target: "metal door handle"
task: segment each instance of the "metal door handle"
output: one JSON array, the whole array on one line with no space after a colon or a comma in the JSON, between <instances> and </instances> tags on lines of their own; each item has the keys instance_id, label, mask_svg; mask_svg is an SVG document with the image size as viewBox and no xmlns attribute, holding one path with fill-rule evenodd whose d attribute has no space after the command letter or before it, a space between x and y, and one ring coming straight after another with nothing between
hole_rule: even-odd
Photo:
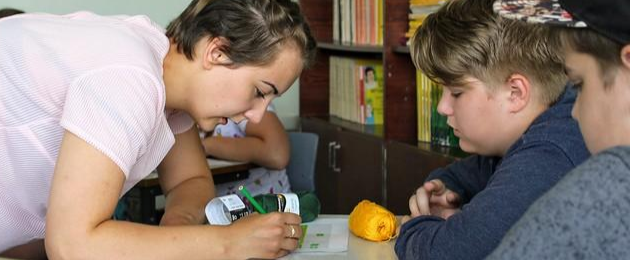
<instances>
[{"instance_id":1,"label":"metal door handle","mask_svg":"<svg viewBox=\"0 0 630 260\"><path fill-rule=\"evenodd\" d=\"M335 144L333 148L333 161L332 168L334 172L341 172L341 168L337 166L337 150L338 152L341 148L341 144L335 142Z\"/></svg>"}]
</instances>

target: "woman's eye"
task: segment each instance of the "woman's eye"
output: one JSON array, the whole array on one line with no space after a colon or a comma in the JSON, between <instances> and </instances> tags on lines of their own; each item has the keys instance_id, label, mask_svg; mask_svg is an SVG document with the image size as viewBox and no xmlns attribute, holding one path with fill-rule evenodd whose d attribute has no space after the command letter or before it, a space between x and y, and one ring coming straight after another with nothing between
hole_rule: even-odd
<instances>
[{"instance_id":1,"label":"woman's eye","mask_svg":"<svg viewBox=\"0 0 630 260\"><path fill-rule=\"evenodd\" d=\"M451 92L451 93L450 95L455 98L457 98L463 93L459 92Z\"/></svg>"},{"instance_id":2,"label":"woman's eye","mask_svg":"<svg viewBox=\"0 0 630 260\"><path fill-rule=\"evenodd\" d=\"M256 93L256 97L259 98L265 99L265 94L257 88L255 88Z\"/></svg>"}]
</instances>

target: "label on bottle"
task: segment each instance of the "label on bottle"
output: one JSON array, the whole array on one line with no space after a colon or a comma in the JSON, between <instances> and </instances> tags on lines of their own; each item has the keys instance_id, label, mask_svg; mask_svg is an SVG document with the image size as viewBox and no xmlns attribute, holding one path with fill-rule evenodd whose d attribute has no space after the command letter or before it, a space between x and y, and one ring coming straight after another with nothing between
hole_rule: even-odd
<instances>
[{"instance_id":1,"label":"label on bottle","mask_svg":"<svg viewBox=\"0 0 630 260\"><path fill-rule=\"evenodd\" d=\"M238 196L234 194L223 196L212 199L205 207L205 213L208 220L211 225L228 225L237 220L250 214L249 210L247 208L243 202Z\"/></svg>"},{"instance_id":2,"label":"label on bottle","mask_svg":"<svg viewBox=\"0 0 630 260\"><path fill-rule=\"evenodd\" d=\"M300 213L299 200L298 196L294 193L279 193L281 194L276 194L278 202L278 211L281 212L288 212L293 213L299 215Z\"/></svg>"},{"instance_id":3,"label":"label on bottle","mask_svg":"<svg viewBox=\"0 0 630 260\"><path fill-rule=\"evenodd\" d=\"M228 225L237 220L250 214L250 211L243 202L240 197L235 194L232 194L223 196L212 199L205 207L205 213L209 223L212 225ZM294 193L282 193L274 195L277 197L278 212L284 212L293 213L299 215L300 213L300 207L299 197Z\"/></svg>"}]
</instances>

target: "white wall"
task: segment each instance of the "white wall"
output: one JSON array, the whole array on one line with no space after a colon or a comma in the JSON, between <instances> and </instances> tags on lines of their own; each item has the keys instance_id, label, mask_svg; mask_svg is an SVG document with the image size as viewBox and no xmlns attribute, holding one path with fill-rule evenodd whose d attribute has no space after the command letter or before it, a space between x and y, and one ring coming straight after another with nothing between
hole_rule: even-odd
<instances>
[{"instance_id":1,"label":"white wall","mask_svg":"<svg viewBox=\"0 0 630 260\"><path fill-rule=\"evenodd\" d=\"M105 15L124 14L128 15L143 14L148 16L153 20L164 27L182 11L183 11L191 0L0 0L0 8L10 7L23 10L27 12L42 12L58 14L63 14L81 10L87 10L99 14ZM287 93L274 101L278 115L287 129L293 129L297 128L299 112L299 86L296 82Z\"/></svg>"}]
</instances>

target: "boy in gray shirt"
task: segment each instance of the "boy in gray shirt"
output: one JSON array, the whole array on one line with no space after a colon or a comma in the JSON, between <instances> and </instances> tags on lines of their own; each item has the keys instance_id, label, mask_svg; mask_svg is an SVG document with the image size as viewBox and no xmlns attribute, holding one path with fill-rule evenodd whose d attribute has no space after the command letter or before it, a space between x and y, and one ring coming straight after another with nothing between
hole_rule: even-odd
<instances>
[{"instance_id":1,"label":"boy in gray shirt","mask_svg":"<svg viewBox=\"0 0 630 260\"><path fill-rule=\"evenodd\" d=\"M547 193L536 201L506 235L499 246L487 259L630 259L630 196L630 126L630 47L630 2L625 0L497 0L494 7L495 11L504 17L559 26L558 35L563 43L566 56L565 65L567 74L579 92L572 114L579 124L588 148L595 155L572 171Z\"/></svg>"}]
</instances>

